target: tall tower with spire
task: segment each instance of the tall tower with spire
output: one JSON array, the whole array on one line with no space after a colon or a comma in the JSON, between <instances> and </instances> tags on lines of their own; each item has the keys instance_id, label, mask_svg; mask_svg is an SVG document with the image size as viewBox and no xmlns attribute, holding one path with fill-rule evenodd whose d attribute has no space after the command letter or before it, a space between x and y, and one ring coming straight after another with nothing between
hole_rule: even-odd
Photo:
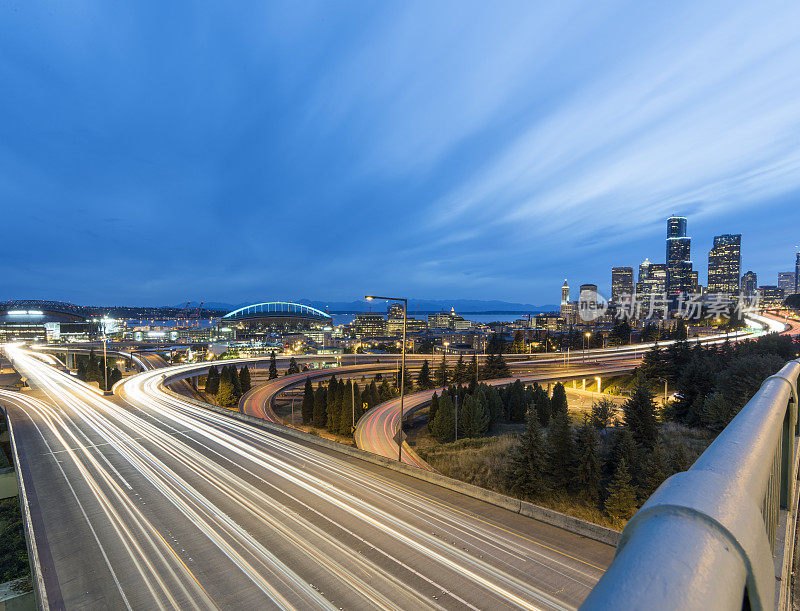
<instances>
[{"instance_id":1,"label":"tall tower with spire","mask_svg":"<svg viewBox=\"0 0 800 611\"><path fill-rule=\"evenodd\" d=\"M578 310L577 307L577 302L570 300L570 288L566 279L564 280L561 291L561 301L560 314L565 320L567 324L575 324Z\"/></svg>"}]
</instances>

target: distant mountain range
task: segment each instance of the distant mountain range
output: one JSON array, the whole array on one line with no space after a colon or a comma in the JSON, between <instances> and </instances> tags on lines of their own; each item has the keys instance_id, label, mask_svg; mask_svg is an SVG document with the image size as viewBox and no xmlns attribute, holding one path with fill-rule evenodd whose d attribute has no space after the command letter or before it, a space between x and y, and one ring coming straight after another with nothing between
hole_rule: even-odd
<instances>
[{"instance_id":1,"label":"distant mountain range","mask_svg":"<svg viewBox=\"0 0 800 611\"><path fill-rule=\"evenodd\" d=\"M409 314L448 311L453 307L457 313L537 313L558 310L559 306L554 304L536 305L495 300L474 300L466 299L444 300L422 299L409 299ZM340 301L331 301L327 302L304 299L297 299L295 303L301 303L334 314L342 314L364 312L386 312L386 303L382 301L375 301L357 300L348 302ZM247 303L232 304L217 302L206 302L202 307L207 310L230 311L251 304ZM189 308L196 308L200 302L191 302ZM185 303L167 307L183 308Z\"/></svg>"}]
</instances>

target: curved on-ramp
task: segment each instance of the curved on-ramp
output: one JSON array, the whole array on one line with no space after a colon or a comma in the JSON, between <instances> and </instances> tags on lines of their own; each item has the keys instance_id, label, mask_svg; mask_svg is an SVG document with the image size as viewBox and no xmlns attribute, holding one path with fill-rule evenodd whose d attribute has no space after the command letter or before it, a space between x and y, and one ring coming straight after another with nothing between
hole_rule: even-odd
<instances>
[{"instance_id":1,"label":"curved on-ramp","mask_svg":"<svg viewBox=\"0 0 800 611\"><path fill-rule=\"evenodd\" d=\"M398 459L399 451L397 437L400 426L400 398L395 399L379 404L363 415L357 424L354 437L358 448L392 459ZM633 370L639 362L631 360L604 366L546 369L534 373L524 374L507 378L487 380L481 382L491 386L503 386L512 384L517 380L527 383L536 381L545 382L571 379L576 377L627 373ZM443 388L437 388L407 395L404 399L403 419L407 419L420 409L428 405L434 393L442 394ZM434 470L403 440L402 453L402 462L426 470Z\"/></svg>"}]
</instances>

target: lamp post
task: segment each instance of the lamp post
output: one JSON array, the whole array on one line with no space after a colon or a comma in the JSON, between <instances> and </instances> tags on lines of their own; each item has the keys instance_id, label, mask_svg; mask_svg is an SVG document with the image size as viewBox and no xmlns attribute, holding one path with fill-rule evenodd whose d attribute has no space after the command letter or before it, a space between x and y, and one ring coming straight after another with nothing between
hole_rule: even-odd
<instances>
[{"instance_id":1,"label":"lamp post","mask_svg":"<svg viewBox=\"0 0 800 611\"><path fill-rule=\"evenodd\" d=\"M102 340L103 341L104 355L104 378L105 382L104 391L108 391L108 384L107 361L107 338L105 335Z\"/></svg>"},{"instance_id":2,"label":"lamp post","mask_svg":"<svg viewBox=\"0 0 800 611\"><path fill-rule=\"evenodd\" d=\"M403 303L404 311L403 318L402 352L401 363L402 361L400 376L400 421L398 451L398 462L402 462L402 451L403 433L402 435L404 404L404 386L405 364L406 338L407 306L407 299L403 298L368 295L364 297L369 301L376 299L384 299Z\"/></svg>"},{"instance_id":3,"label":"lamp post","mask_svg":"<svg viewBox=\"0 0 800 611\"><path fill-rule=\"evenodd\" d=\"M668 382L667 378L662 377L657 378L657 379L664 382L664 388L663 407L665 408L667 403L668 387Z\"/></svg>"},{"instance_id":4,"label":"lamp post","mask_svg":"<svg viewBox=\"0 0 800 611\"><path fill-rule=\"evenodd\" d=\"M589 340L591 336L591 332L586 332L585 335L584 347L583 356L583 360L584 364L586 362L586 358L589 341Z\"/></svg>"}]
</instances>

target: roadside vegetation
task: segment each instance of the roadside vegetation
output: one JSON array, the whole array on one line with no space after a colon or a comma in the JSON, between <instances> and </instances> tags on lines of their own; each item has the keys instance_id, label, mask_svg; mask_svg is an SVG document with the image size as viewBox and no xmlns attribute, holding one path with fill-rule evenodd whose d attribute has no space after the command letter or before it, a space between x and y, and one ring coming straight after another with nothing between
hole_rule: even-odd
<instances>
[{"instance_id":1,"label":"roadside vegetation","mask_svg":"<svg viewBox=\"0 0 800 611\"><path fill-rule=\"evenodd\" d=\"M103 358L96 355L92 348L89 355L76 355L77 363L77 377L86 382L97 382L101 390L108 390L118 381L122 378L122 373L116 366L107 368L104 372L104 367ZM108 381L108 387L106 387L106 377Z\"/></svg>"},{"instance_id":2,"label":"roadside vegetation","mask_svg":"<svg viewBox=\"0 0 800 611\"><path fill-rule=\"evenodd\" d=\"M25 591L31 589L27 549L23 529L21 512L19 502L16 497L0 500L0 583L4 583L25 578L26 579L14 588L19 591Z\"/></svg>"},{"instance_id":3,"label":"roadside vegetation","mask_svg":"<svg viewBox=\"0 0 800 611\"><path fill-rule=\"evenodd\" d=\"M577 425L570 417L563 385L556 383L551 397L537 384L525 388L519 381L502 389L481 384L453 385L430 403L428 430L417 430L409 439L421 457L443 474L614 528L620 528L665 479L675 473L686 470L755 393L766 378L797 354L800 346L789 337L772 335L736 344L690 348L683 339L666 349L652 349L628 385L618 381L618 387L629 386L631 396L620 409L607 399L600 399ZM665 381L678 391L665 406L658 404L655 397Z\"/></svg>"}]
</instances>

